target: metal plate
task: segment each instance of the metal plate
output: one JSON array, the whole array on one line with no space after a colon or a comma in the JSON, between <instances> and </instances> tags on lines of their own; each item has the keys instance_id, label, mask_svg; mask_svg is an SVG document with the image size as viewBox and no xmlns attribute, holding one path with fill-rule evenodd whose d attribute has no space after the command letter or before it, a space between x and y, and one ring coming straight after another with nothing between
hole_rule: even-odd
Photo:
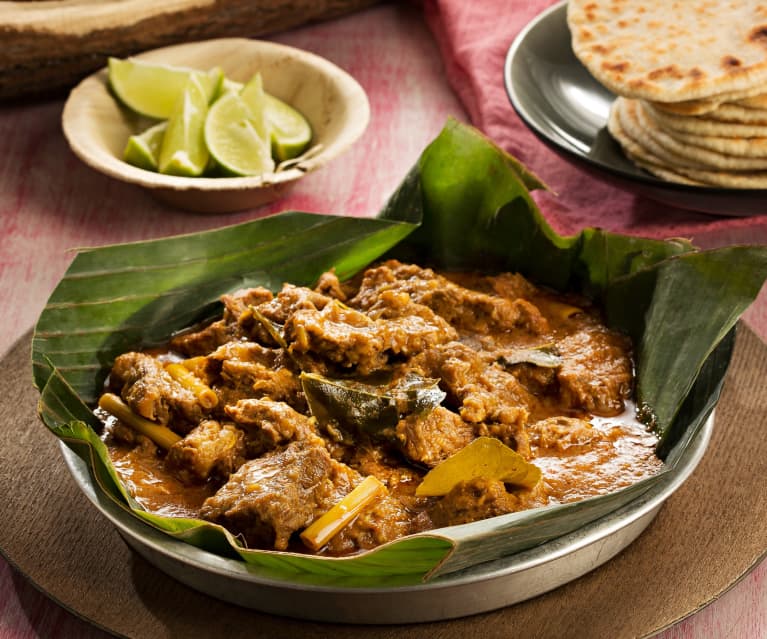
<instances>
[{"instance_id":1,"label":"metal plate","mask_svg":"<svg viewBox=\"0 0 767 639\"><path fill-rule=\"evenodd\" d=\"M105 517L113 523L130 546L156 567L190 587L222 600L264 612L310 620L370 624L395 624L449 619L493 610L537 596L575 579L606 562L631 543L650 523L666 499L690 476L705 452L713 429L713 413L700 429L681 457L676 469L654 487L626 506L574 532L526 551L415 585L373 588L313 586L270 577L240 561L220 557L173 538L145 524L104 494L98 487L86 463L62 442L60 447L68 467L78 486Z\"/></svg>"},{"instance_id":2,"label":"metal plate","mask_svg":"<svg viewBox=\"0 0 767 639\"><path fill-rule=\"evenodd\" d=\"M610 107L615 96L597 81L577 59L571 47L571 38L566 19L566 2L561 2L539 15L520 32L507 53L504 69L504 80L507 93L513 107L521 119L536 136L565 159L621 188L673 206L717 215L740 216L763 214L766 210L767 190L702 187L666 182L637 167L623 153L619 145L605 129Z\"/></svg>"}]
</instances>

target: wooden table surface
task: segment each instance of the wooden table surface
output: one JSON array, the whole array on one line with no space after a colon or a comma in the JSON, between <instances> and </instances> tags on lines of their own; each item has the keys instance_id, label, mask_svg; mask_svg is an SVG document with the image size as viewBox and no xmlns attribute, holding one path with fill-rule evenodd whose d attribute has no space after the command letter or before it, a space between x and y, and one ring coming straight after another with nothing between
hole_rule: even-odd
<instances>
[{"instance_id":1,"label":"wooden table surface","mask_svg":"<svg viewBox=\"0 0 767 639\"><path fill-rule=\"evenodd\" d=\"M0 304L4 318L0 330L0 356L30 329L72 258L72 248L143 239L215 228L287 209L367 216L375 213L404 176L427 143L439 132L449 114L467 121L463 108L445 80L440 54L417 9L407 6L383 5L337 20L301 28L271 39L319 53L353 74L369 94L372 113L371 124L360 142L326 168L305 177L285 199L257 210L217 216L196 215L170 209L154 201L140 189L117 182L86 168L70 151L59 127L63 100L36 101L0 108ZM754 639L767 636L767 561L763 563L720 599L658 635L661 639L736 638ZM32 637L99 637L105 634L57 606L0 557L0 639L26 639ZM730 232L702 234L694 239L701 245L712 246L736 242L767 242L745 225ZM764 291L744 319L762 339L767 338L767 296Z\"/></svg>"}]
</instances>

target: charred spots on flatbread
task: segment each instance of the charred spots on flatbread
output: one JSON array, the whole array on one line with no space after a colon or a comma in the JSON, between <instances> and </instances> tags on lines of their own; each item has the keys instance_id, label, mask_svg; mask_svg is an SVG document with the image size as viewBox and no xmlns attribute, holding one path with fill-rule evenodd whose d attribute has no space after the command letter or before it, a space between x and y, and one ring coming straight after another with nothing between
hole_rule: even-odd
<instances>
[{"instance_id":1,"label":"charred spots on flatbread","mask_svg":"<svg viewBox=\"0 0 767 639\"><path fill-rule=\"evenodd\" d=\"M615 94L630 98L673 104L706 100L714 96L727 96L727 100L739 99L756 88L767 87L767 1L727 0L727 11L722 11L719 2L669 2L665 0L602 0L567 0L567 18L573 51L594 77ZM679 109L693 115L683 103ZM631 64L626 69L621 62Z\"/></svg>"},{"instance_id":2,"label":"charred spots on flatbread","mask_svg":"<svg viewBox=\"0 0 767 639\"><path fill-rule=\"evenodd\" d=\"M595 44L592 48L593 52L605 55L611 52L614 48L614 46L610 46L601 44Z\"/></svg>"},{"instance_id":3,"label":"charred spots on flatbread","mask_svg":"<svg viewBox=\"0 0 767 639\"><path fill-rule=\"evenodd\" d=\"M626 61L618 61L620 62L609 63L607 62L603 63L603 67L606 70L613 71L619 73L623 73L627 71L630 67L630 63Z\"/></svg>"},{"instance_id":4,"label":"charred spots on flatbread","mask_svg":"<svg viewBox=\"0 0 767 639\"><path fill-rule=\"evenodd\" d=\"M567 18L573 52L595 78L618 97L611 110L607 128L628 159L661 179L687 184L737 188L767 188L767 0L727 0L727 11L721 11L722 2L670 2L666 0L567 0ZM590 38L583 38L583 30L589 29Z\"/></svg>"},{"instance_id":5,"label":"charred spots on flatbread","mask_svg":"<svg viewBox=\"0 0 767 639\"><path fill-rule=\"evenodd\" d=\"M664 78L670 78L679 79L685 76L684 72L675 64L671 64L666 66L655 69L647 73L649 80L656 80Z\"/></svg>"},{"instance_id":6,"label":"charred spots on flatbread","mask_svg":"<svg viewBox=\"0 0 767 639\"><path fill-rule=\"evenodd\" d=\"M751 42L767 47L767 25L760 25L751 30L747 39Z\"/></svg>"}]
</instances>

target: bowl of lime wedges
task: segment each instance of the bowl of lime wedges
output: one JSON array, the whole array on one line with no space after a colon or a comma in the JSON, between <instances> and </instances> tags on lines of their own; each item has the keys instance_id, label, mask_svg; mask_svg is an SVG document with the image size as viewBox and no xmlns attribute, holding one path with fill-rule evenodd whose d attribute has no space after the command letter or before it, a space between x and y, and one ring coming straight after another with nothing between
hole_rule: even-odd
<instances>
[{"instance_id":1,"label":"bowl of lime wedges","mask_svg":"<svg viewBox=\"0 0 767 639\"><path fill-rule=\"evenodd\" d=\"M266 41L237 38L224 38L160 48L125 59L110 58L108 66L88 77L72 90L63 110L62 127L71 149L84 163L106 175L148 189L156 198L176 208L205 213L225 213L257 207L279 197L305 174L321 167L345 151L365 132L371 114L366 93L353 77L324 58L302 50Z\"/></svg>"}]
</instances>

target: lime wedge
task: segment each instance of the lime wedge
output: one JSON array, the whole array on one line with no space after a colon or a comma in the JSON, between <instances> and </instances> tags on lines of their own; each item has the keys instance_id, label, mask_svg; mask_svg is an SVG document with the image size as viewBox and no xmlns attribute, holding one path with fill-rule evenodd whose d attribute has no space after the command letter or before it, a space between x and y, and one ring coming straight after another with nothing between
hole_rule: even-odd
<instances>
[{"instance_id":1,"label":"lime wedge","mask_svg":"<svg viewBox=\"0 0 767 639\"><path fill-rule=\"evenodd\" d=\"M190 75L197 75L209 101L217 94L223 81L223 72L219 67L206 72L147 62L133 58L123 59L109 58L108 65L109 84L120 101L133 110L145 116L160 119L168 119Z\"/></svg>"},{"instance_id":2,"label":"lime wedge","mask_svg":"<svg viewBox=\"0 0 767 639\"><path fill-rule=\"evenodd\" d=\"M160 122L141 133L130 137L124 151L123 158L126 162L142 169L153 171L157 171L158 167L158 160L162 143L167 126L167 122Z\"/></svg>"},{"instance_id":3,"label":"lime wedge","mask_svg":"<svg viewBox=\"0 0 767 639\"><path fill-rule=\"evenodd\" d=\"M298 156L308 148L312 138L312 130L310 124L302 114L294 108L268 93L264 93L264 107L267 119L270 124L272 153L277 161L281 162Z\"/></svg>"},{"instance_id":4,"label":"lime wedge","mask_svg":"<svg viewBox=\"0 0 767 639\"><path fill-rule=\"evenodd\" d=\"M189 78L168 119L167 126L160 150L158 165L160 173L183 176L198 176L203 173L208 163L209 155L204 138L204 131L208 107L208 95L200 80L199 74L192 73Z\"/></svg>"},{"instance_id":5,"label":"lime wedge","mask_svg":"<svg viewBox=\"0 0 767 639\"><path fill-rule=\"evenodd\" d=\"M260 137L266 141L270 141L270 124L265 114L266 102L266 95L264 91L261 75L257 72L245 86L240 90L240 95L250 111L250 120Z\"/></svg>"},{"instance_id":6,"label":"lime wedge","mask_svg":"<svg viewBox=\"0 0 767 639\"><path fill-rule=\"evenodd\" d=\"M239 93L245 87L242 83L235 81L231 80L228 78L224 77L220 88L220 92L219 97L228 92Z\"/></svg>"},{"instance_id":7,"label":"lime wedge","mask_svg":"<svg viewBox=\"0 0 767 639\"><path fill-rule=\"evenodd\" d=\"M201 79L204 88L205 88L208 99L208 104L210 104L222 94L225 77L223 71L220 67L216 67L209 70Z\"/></svg>"},{"instance_id":8,"label":"lime wedge","mask_svg":"<svg viewBox=\"0 0 767 639\"><path fill-rule=\"evenodd\" d=\"M224 172L233 175L243 176L260 175L274 170L274 162L271 156L269 142L258 133L259 126L246 102L237 93L226 93L211 106L205 125L205 141L210 153Z\"/></svg>"}]
</instances>

